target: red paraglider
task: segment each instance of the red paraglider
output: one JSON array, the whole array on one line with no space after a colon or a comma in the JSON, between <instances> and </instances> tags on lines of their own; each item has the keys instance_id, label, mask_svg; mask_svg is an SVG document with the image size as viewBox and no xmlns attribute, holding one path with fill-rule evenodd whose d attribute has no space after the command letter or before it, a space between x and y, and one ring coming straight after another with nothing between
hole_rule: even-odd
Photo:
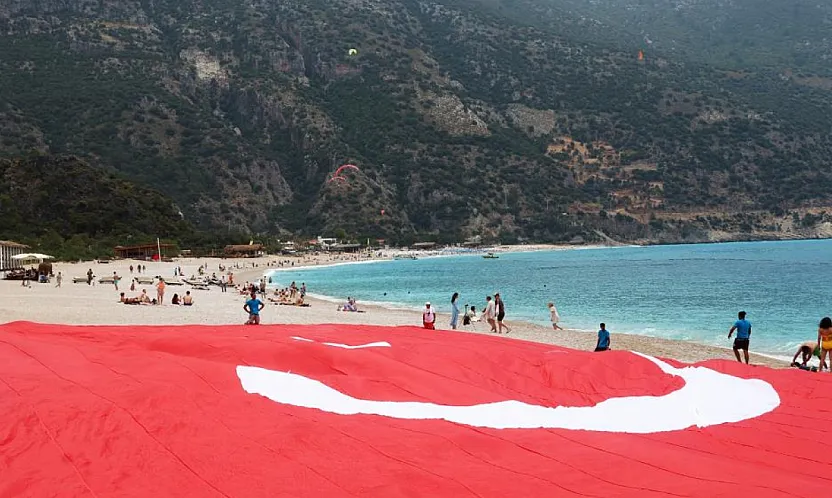
<instances>
[{"instance_id":1,"label":"red paraglider","mask_svg":"<svg viewBox=\"0 0 832 498\"><path fill-rule=\"evenodd\" d=\"M358 167L352 164L346 164L341 166L334 172L332 176L327 182L331 182L337 179L343 182L347 181L346 177L342 176L342 172L348 169L353 169L357 171L361 171Z\"/></svg>"},{"instance_id":2,"label":"red paraglider","mask_svg":"<svg viewBox=\"0 0 832 498\"><path fill-rule=\"evenodd\" d=\"M333 177L339 177L344 170L349 168L353 169L357 171L361 170L356 166L352 164L346 164L341 166L337 169L333 175Z\"/></svg>"}]
</instances>

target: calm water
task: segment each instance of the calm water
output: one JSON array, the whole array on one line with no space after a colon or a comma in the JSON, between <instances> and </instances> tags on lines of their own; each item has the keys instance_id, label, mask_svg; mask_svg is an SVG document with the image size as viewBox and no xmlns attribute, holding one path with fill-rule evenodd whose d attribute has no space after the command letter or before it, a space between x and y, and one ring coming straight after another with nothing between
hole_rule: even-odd
<instances>
[{"instance_id":1,"label":"calm water","mask_svg":"<svg viewBox=\"0 0 832 498\"><path fill-rule=\"evenodd\" d=\"M507 318L549 324L546 303L554 299L562 318L562 326L595 331L599 322L605 321L611 331L690 340L729 347L726 335L739 310L746 310L754 326L752 349L777 354L791 353L799 342L815 339L819 318L832 314L829 283L832 272L832 241L787 241L674 246L632 247L503 254L496 260L483 259L480 255L383 262L276 272L273 278L283 286L292 281L306 282L310 293L343 298L354 296L361 302L383 302L395 306L420 307L428 300L441 311L448 311L451 293L460 292L460 304L471 303L482 311L485 296L499 291L506 302Z\"/></svg>"}]
</instances>

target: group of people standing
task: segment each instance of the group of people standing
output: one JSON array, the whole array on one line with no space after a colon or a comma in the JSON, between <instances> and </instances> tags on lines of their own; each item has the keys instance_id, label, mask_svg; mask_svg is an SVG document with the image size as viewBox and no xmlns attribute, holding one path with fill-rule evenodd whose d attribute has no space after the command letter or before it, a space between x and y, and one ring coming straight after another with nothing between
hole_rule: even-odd
<instances>
[{"instance_id":1,"label":"group of people standing","mask_svg":"<svg viewBox=\"0 0 832 498\"><path fill-rule=\"evenodd\" d=\"M505 322L506 310L505 303L498 292L492 296L486 296L486 303L482 316L477 316L476 307L466 304L463 319L463 325L470 325L471 323L483 320L489 324L491 333L510 333L511 329ZM458 329L460 314L460 310L458 302L459 298L459 292L454 292L451 298L451 317L449 325L454 330ZM427 302L423 311L423 326L427 329L435 329L436 314L435 309L431 307L431 303Z\"/></svg>"}]
</instances>

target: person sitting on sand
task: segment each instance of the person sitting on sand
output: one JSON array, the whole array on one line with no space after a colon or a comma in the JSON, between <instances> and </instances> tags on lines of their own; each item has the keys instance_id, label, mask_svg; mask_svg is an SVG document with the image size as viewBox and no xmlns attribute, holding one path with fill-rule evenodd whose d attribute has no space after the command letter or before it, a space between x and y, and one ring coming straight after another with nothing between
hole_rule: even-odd
<instances>
[{"instance_id":1,"label":"person sitting on sand","mask_svg":"<svg viewBox=\"0 0 832 498\"><path fill-rule=\"evenodd\" d=\"M140 302L143 304L151 304L152 302L148 294L147 293L146 289L142 289L142 293L139 297Z\"/></svg>"},{"instance_id":2,"label":"person sitting on sand","mask_svg":"<svg viewBox=\"0 0 832 498\"><path fill-rule=\"evenodd\" d=\"M480 321L480 318L477 313L476 308L475 306L471 306L469 311L466 312L466 316L471 324L475 323Z\"/></svg>"},{"instance_id":3,"label":"person sitting on sand","mask_svg":"<svg viewBox=\"0 0 832 498\"><path fill-rule=\"evenodd\" d=\"M549 302L548 307L550 314L550 319L554 330L564 330L558 324L560 320L559 314L554 302Z\"/></svg>"},{"instance_id":4,"label":"person sitting on sand","mask_svg":"<svg viewBox=\"0 0 832 498\"><path fill-rule=\"evenodd\" d=\"M431 306L430 302L427 302L425 305L422 316L423 320L423 326L425 329L434 330L435 328L435 323L436 315L434 310Z\"/></svg>"},{"instance_id":5,"label":"person sitting on sand","mask_svg":"<svg viewBox=\"0 0 832 498\"><path fill-rule=\"evenodd\" d=\"M193 304L193 298L190 293L190 291L186 291L185 297L184 295L182 299L182 304L185 306L192 306Z\"/></svg>"},{"instance_id":6,"label":"person sitting on sand","mask_svg":"<svg viewBox=\"0 0 832 498\"><path fill-rule=\"evenodd\" d=\"M815 341L807 341L800 345L793 358L791 365L793 366L797 366L797 360L798 356L802 355L802 366L807 366L808 361L814 356L820 358L820 348ZM825 360L821 367L826 366Z\"/></svg>"},{"instance_id":7,"label":"person sitting on sand","mask_svg":"<svg viewBox=\"0 0 832 498\"><path fill-rule=\"evenodd\" d=\"M357 307L356 302L352 297L348 297L348 299L346 303L338 308L338 311L356 312L358 311Z\"/></svg>"},{"instance_id":8,"label":"person sitting on sand","mask_svg":"<svg viewBox=\"0 0 832 498\"><path fill-rule=\"evenodd\" d=\"M598 338L595 350L595 352L606 351L610 349L611 342L610 333L606 329L605 323L600 323L600 329L598 332Z\"/></svg>"},{"instance_id":9,"label":"person sitting on sand","mask_svg":"<svg viewBox=\"0 0 832 498\"><path fill-rule=\"evenodd\" d=\"M249 314L249 318L247 322L244 323L247 325L260 325L260 311L265 307L264 303L257 298L256 292L251 292L249 301L248 299L242 308Z\"/></svg>"},{"instance_id":10,"label":"person sitting on sand","mask_svg":"<svg viewBox=\"0 0 832 498\"><path fill-rule=\"evenodd\" d=\"M821 364L819 370L821 372L826 364L826 358L832 349L832 319L825 317L820 322L818 332L817 345L820 349L820 358ZM830 358L830 362L832 362L832 358Z\"/></svg>"},{"instance_id":11,"label":"person sitting on sand","mask_svg":"<svg viewBox=\"0 0 832 498\"><path fill-rule=\"evenodd\" d=\"M174 305L180 305L180 299L177 293L174 293L171 304Z\"/></svg>"}]
</instances>

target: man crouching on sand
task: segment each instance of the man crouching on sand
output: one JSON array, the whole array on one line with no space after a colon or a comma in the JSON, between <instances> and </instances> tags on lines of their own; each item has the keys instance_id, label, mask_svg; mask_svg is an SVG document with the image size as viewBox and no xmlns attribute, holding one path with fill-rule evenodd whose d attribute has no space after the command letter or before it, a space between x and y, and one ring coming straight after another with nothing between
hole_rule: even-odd
<instances>
[{"instance_id":1,"label":"man crouching on sand","mask_svg":"<svg viewBox=\"0 0 832 498\"><path fill-rule=\"evenodd\" d=\"M244 324L249 325L260 325L260 317L259 313L264 307L264 303L257 298L256 292L251 292L249 301L248 299L242 308L249 314L249 320Z\"/></svg>"}]
</instances>

